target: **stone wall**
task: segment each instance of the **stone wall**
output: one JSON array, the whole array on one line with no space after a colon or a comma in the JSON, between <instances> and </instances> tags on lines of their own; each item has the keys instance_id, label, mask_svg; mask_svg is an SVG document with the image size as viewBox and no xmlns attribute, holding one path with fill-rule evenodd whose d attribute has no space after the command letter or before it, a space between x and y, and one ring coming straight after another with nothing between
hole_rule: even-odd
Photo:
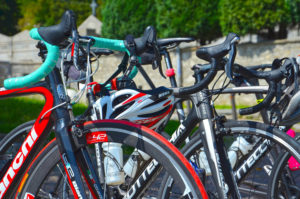
<instances>
[{"instance_id":1,"label":"stone wall","mask_svg":"<svg viewBox=\"0 0 300 199\"><path fill-rule=\"evenodd\" d=\"M5 36L0 34L0 68L12 66L10 70L1 70L1 78L9 76L19 76L27 74L31 72L41 65L41 59L37 56L38 50L35 48L36 42L29 37L29 31L24 31L12 37ZM289 40L282 40L259 42L260 43L241 42L238 46L238 52L236 58L236 62L245 66L270 63L276 58L296 56L300 53L300 39ZM180 54L182 66L181 70L183 83L183 86L192 85L194 81L192 74L191 67L195 64L204 62L197 58L195 54L196 49L200 47L198 45L195 41L194 43L182 45L180 47ZM115 71L122 58L122 54L116 53L116 54L100 58L100 66L99 70L95 76L95 81L103 82ZM168 79L163 79L157 70L153 71L151 65L143 67L157 86L161 85L165 86L169 86L170 84ZM237 102L244 105L249 104L255 104L256 100L252 96L248 95L246 96L242 95L237 97ZM177 74L178 74L177 64L178 66L178 53L174 48L170 53L173 65ZM140 74L138 74L135 80L136 84L144 89L150 88ZM219 97L216 103L223 104L230 104L229 97L227 94ZM216 87L220 87L222 85L224 78L220 77L217 81ZM221 42L225 39L222 38L212 44L216 44ZM10 64L2 65L1 67L1 62ZM165 65L163 60L163 69L165 69Z\"/></svg>"},{"instance_id":2,"label":"stone wall","mask_svg":"<svg viewBox=\"0 0 300 199\"><path fill-rule=\"evenodd\" d=\"M300 54L300 40L278 40L276 41L269 41L257 43L242 43L238 45L236 60L236 63L246 66L271 63L275 58L294 57ZM182 65L182 78L184 86L191 85L194 83L191 67L195 64L201 63L205 63L205 62L196 57L196 49L200 47L195 43L192 44L180 46ZM100 68L95 76L95 80L102 82L108 77L108 74L112 74L116 69L119 62L120 63L122 56L120 55L112 55L100 58ZM170 85L168 79L163 79L157 70L153 71L151 64L143 67L146 70L150 77L157 86L161 85L166 86ZM236 95L237 104L246 105L255 104L257 99L252 95ZM135 79L136 84L144 89L150 89L146 82L139 73ZM177 63L178 54L174 48L170 54L175 70L178 74ZM221 95L216 102L218 104L230 104L230 99L229 95ZM224 76L214 81L217 81L216 88L220 87L224 80ZM163 67L165 70L165 64L163 60ZM260 83L265 84L265 81Z\"/></svg>"},{"instance_id":3,"label":"stone wall","mask_svg":"<svg viewBox=\"0 0 300 199\"><path fill-rule=\"evenodd\" d=\"M0 33L0 68L8 65L1 65L1 62L7 62L11 64L9 64L10 70L1 70L0 74L0 78L6 78L12 76L20 76L28 74L39 67L41 64L41 59L38 55L38 50L35 46L37 43L37 41L32 39L29 35L29 30L25 30L13 36L7 36ZM80 35L92 34L99 36L101 32L102 22L92 15L91 14L78 28ZM0 85L3 85L1 80Z\"/></svg>"}]
</instances>

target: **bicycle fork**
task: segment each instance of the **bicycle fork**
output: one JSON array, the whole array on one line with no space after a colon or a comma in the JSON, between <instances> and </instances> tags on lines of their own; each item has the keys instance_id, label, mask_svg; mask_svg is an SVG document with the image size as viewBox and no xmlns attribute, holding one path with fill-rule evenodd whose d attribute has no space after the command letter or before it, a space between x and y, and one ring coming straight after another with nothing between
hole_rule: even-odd
<instances>
[{"instance_id":1,"label":"bicycle fork","mask_svg":"<svg viewBox=\"0 0 300 199\"><path fill-rule=\"evenodd\" d=\"M213 179L216 186L219 197L224 199L228 198L229 193L233 198L239 198L241 197L239 193L236 181L234 179L232 169L229 160L228 161L226 150L223 144L223 140L217 140L215 136L215 132L213 121L213 117L212 108L210 104L210 98L208 94L208 90L204 89L198 93L192 95L193 104L196 106L196 111L199 119L201 117L200 126L202 128L201 135L205 151L206 156L213 175Z\"/></svg>"},{"instance_id":2,"label":"bicycle fork","mask_svg":"<svg viewBox=\"0 0 300 199\"><path fill-rule=\"evenodd\" d=\"M98 198L103 198L103 191L100 186L100 182L98 181L95 172L90 168L86 166L91 165L90 159L87 153L83 147L80 151L76 143L77 137L70 134L69 127L71 123L71 118L68 110L66 106L60 106L53 111L56 115L56 126L55 133L61 156L71 188L75 198L83 199L87 198L83 182L81 178L81 172L84 176L88 176L86 170L81 170L81 168L87 168L92 171L90 176L92 176L95 181L91 187L92 191L96 194ZM66 95L62 87L62 81L58 72L55 68L49 75L49 81L53 96L54 96L54 105L59 105L66 101ZM80 167L77 161L77 157L78 157L87 162L79 161L84 167ZM87 182L90 186L91 182L91 179L87 178ZM75 153L79 154L76 157Z\"/></svg>"}]
</instances>

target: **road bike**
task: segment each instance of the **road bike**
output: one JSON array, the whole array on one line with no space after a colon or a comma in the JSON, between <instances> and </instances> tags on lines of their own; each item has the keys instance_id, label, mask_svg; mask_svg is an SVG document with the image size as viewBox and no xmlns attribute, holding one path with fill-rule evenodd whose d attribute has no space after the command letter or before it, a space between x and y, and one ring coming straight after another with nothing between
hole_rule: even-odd
<instances>
[{"instance_id":1,"label":"road bike","mask_svg":"<svg viewBox=\"0 0 300 199\"><path fill-rule=\"evenodd\" d=\"M262 125L254 123L248 123L244 122L240 123L235 122L231 122L228 128L231 130L230 128L235 128L239 129L234 131L242 131L240 132L236 132L236 134L246 135L250 136L254 133L258 133L255 131L265 131L265 133L267 128ZM199 119L199 115L197 119L196 113L192 113L188 118L192 118L193 119L189 120L184 121L189 124L185 126L182 123L181 126L177 132L178 133L172 134L176 136L181 135L182 129L186 129L186 132L191 132L191 129L186 128L190 128L194 126L196 126L195 125ZM203 145L201 141L200 136L196 137L198 138L193 139L193 143L192 141L190 145L188 143L187 146L194 146L192 147L186 147L193 150L190 150L189 149L189 154L191 154L191 151L195 154L197 153L195 151L203 150ZM264 153L260 154L260 158L261 157L265 154L266 154L266 147L265 149L266 143L264 142L261 144L257 144L257 147L254 147L252 151L252 156L249 155L248 159L252 159L256 155L256 151L259 150L264 149ZM245 164L239 167L241 168L237 171L241 173L240 180L243 179L254 166L253 164L253 166L249 168L245 167ZM249 127L250 124L257 128L253 130L248 130L247 132L243 132L245 128ZM194 99L194 104L198 104L202 102L202 101L198 99L198 101ZM255 188L250 188L250 192L259 192L256 190L253 189ZM208 69L208 65L207 65L202 68L207 71ZM272 132L278 135L278 131L274 130L270 132ZM173 40L174 41L170 40L167 42L171 43L177 43ZM226 136L225 135L221 135L218 137L225 137L228 136L228 133ZM186 136L182 136L181 140L185 140ZM249 192L249 188L244 190L245 191ZM257 156L256 162L260 161L259 160ZM254 90L249 89L252 93ZM267 90L266 89L262 92L266 92ZM160 42L165 44L166 42ZM198 166L200 167L199 164L198 162ZM144 172L144 176L146 175ZM197 99L196 97L193 98ZM194 69L197 70L197 68ZM180 142L183 143L183 141ZM162 196L165 197L165 195ZM198 69L200 68L199 66ZM197 140L199 141L194 141Z\"/></svg>"},{"instance_id":2,"label":"road bike","mask_svg":"<svg viewBox=\"0 0 300 199\"><path fill-rule=\"evenodd\" d=\"M234 169L239 178L238 181L240 185L239 190L246 196L256 195L258 197L267 197L268 191L268 179L270 175L271 166L274 162L277 156L271 153L267 153L270 149L270 144L266 145L266 141L259 144L250 140L252 136L239 133L242 135L233 137L231 140L235 140L232 145L226 149L229 150L229 156L231 163L235 168ZM258 99L263 99L262 94L268 93L268 86L257 86L257 80L256 78L249 80L249 73L254 73L252 71L244 70L241 74L237 72L234 80L232 82L238 87L216 89L210 92L216 95L230 93L255 93ZM198 165L195 169L203 168L208 169L207 161L200 159L208 159L204 156L201 156L204 152L203 146L200 135L196 139L192 139L192 142L187 144L184 150L186 155L192 156L193 161L199 159L199 163L192 165ZM176 81L174 77L174 69L172 69L172 64L167 49L178 45L180 38L170 38L160 43L168 44L168 46L161 45L161 54L165 56L166 64L169 71L171 83L172 87L177 87ZM188 123L183 124L181 123L179 128L173 134L171 140L173 141L182 136L182 132L186 134L178 145L179 147L188 134L184 131L190 126L195 126ZM262 114L265 123L269 123L269 117L261 107L267 107L269 102L266 103L270 98L265 102L252 108L243 113L248 115L249 111L254 112L261 110ZM249 69L254 70L272 68L272 64L264 64L256 66L248 67ZM248 134L254 134L259 130L266 131L267 128L257 124L256 130L249 130ZM246 128L247 125L242 123L238 124L233 121L230 123L240 129ZM249 141L246 145L237 141L245 137ZM151 55L147 54L146 61L147 64L151 64ZM180 111L179 117L180 121L184 121L184 116L183 111ZM209 65L197 66L202 68L203 71L208 70ZM254 158L253 164L249 167L245 164ZM180 104L179 109L177 105L177 110L182 110L182 105L178 102L176 105ZM189 38L181 38L182 41L189 41ZM269 181L270 183L275 181L272 176ZM201 102L199 99L192 104L197 104ZM168 184L165 177L163 184ZM189 116L187 117L196 119L195 113L193 117ZM200 155L200 158L195 155L191 155L192 153ZM257 155L259 149L263 152ZM235 64L235 68L242 66ZM227 60L223 60L223 64L227 62ZM222 136L228 139L229 135L225 136ZM235 164L238 158L239 163ZM191 133L191 128L187 132ZM235 151L230 151L232 147ZM263 158L267 154L268 158ZM273 132L274 130L270 130L268 131ZM234 154L233 159L231 154ZM208 180L209 176L205 178Z\"/></svg>"},{"instance_id":3,"label":"road bike","mask_svg":"<svg viewBox=\"0 0 300 199\"><path fill-rule=\"evenodd\" d=\"M37 192L41 188L39 183L45 180L42 175L38 177L37 169L47 175L46 167L40 166L44 164L41 158L49 157L45 162L49 164L56 160L51 158L59 157L58 161L63 165L64 175L69 182L69 194L76 198L88 198L89 195L99 199L109 195L106 184L101 184L92 163L87 146L96 143L106 143L109 149L110 143L118 143L141 150L156 160L162 168L177 179L180 186L178 190L184 196L194 198L207 198L205 191L200 180L188 162L180 152L160 135L145 127L125 121L112 120L82 121L74 120L70 106L71 100L66 96L64 86L59 71L55 67L59 54L59 44L71 37L73 45L73 61L75 66L79 64L77 59L80 42L85 43L88 50L91 45L129 53L128 49L122 40L115 40L92 37L78 37L74 14L68 10L64 15L60 24L50 27L34 28L29 32L33 39L44 41L47 49L47 56L41 67L27 76L5 80L4 85L0 92L1 98L35 93L42 94L46 101L42 111L6 172L2 177L0 185L1 189L0 198L29 198L40 197ZM147 43L151 43L155 37L150 29L143 37L134 41L141 46L139 50L143 51ZM41 149L54 124L55 124L55 135L56 139L48 143L45 148ZM89 62L87 62L87 74L89 78ZM44 76L46 81L39 82ZM125 193L129 198L132 193ZM61 179L54 179L59 183ZM51 193L48 197L52 197Z\"/></svg>"},{"instance_id":4,"label":"road bike","mask_svg":"<svg viewBox=\"0 0 300 199\"><path fill-rule=\"evenodd\" d=\"M256 138L250 142L253 145L246 156L234 167L234 174L237 182L241 182L244 177L248 175L251 169L255 168L255 164L273 147L275 142L281 146L289 147L288 140L284 133L273 127L258 123L242 121L234 121L224 122L224 117L220 117L218 118L214 118L214 122L216 122L217 129L216 138L219 142L228 136L236 134L251 139ZM268 72L257 72L248 70L243 68L248 74L255 78L262 77L269 80L270 87L269 91L265 86L264 89L252 87L253 88L237 88L229 89L225 92L226 89L223 88L214 92L214 94L233 92L250 93L268 93L268 94L263 103L247 110L243 113L250 112L257 112L263 107L268 105L271 101L270 96L274 96L274 82L270 81L277 75L277 79L280 73L284 74L291 65L285 65L276 71ZM185 147L185 154L190 156L194 161L198 159L197 156L193 157L192 154L199 154L202 148L204 138L198 135L197 138L193 138L192 141L187 143ZM267 193L266 189L262 192L256 189L258 186L250 181L246 182L249 186L245 188L241 187L240 190L244 192L248 192L251 194L255 193L265 197ZM199 112L206 110L213 112L209 99L210 95L206 94L202 99L198 97L198 101L195 95L193 103L195 107L199 103L206 104L208 108L202 108ZM177 136L184 133L189 134L191 129L185 130L188 128L196 126L189 124L183 122L180 127L176 132L178 134L172 134ZM206 72L214 68L210 65L205 65L201 66L198 66L198 69ZM299 150L299 146L293 140L294 144L295 150ZM206 133L208 128L207 125L205 130L202 130L200 125L201 131ZM178 136L183 140L187 136ZM226 129L223 133L219 128ZM282 139L286 140L287 142L283 144ZM221 143L216 144L212 144L212 146L217 146ZM207 58L199 54L197 54L202 58ZM166 193L168 193L167 186L165 186ZM201 114L198 118L203 118ZM198 163L198 169L201 163ZM165 184L169 185L169 181ZM216 48L221 48L221 45ZM196 118L195 116L189 118ZM221 187L225 187L220 185L219 185ZM261 139L266 138L268 139Z\"/></svg>"},{"instance_id":5,"label":"road bike","mask_svg":"<svg viewBox=\"0 0 300 199\"><path fill-rule=\"evenodd\" d=\"M284 61L286 65L289 65L293 67L294 73L286 73L286 81L282 82L277 85L278 88L276 94L276 99L266 110L263 114L264 120L274 126L276 126L289 133L294 133L293 131L289 130L293 125L299 122L299 109L298 105L299 97L298 79L299 71L299 64L296 58L284 58L281 60L274 60L277 62ZM268 198L298 198L300 195L299 186L300 188L299 179L299 163L287 152L276 153L278 157L274 163L271 168L270 177L272 180L269 181L268 192ZM271 66L265 65L255 67L256 70L261 69L269 68ZM299 141L299 135L295 138Z\"/></svg>"},{"instance_id":6,"label":"road bike","mask_svg":"<svg viewBox=\"0 0 300 199\"><path fill-rule=\"evenodd\" d=\"M269 126L263 124L252 122L224 122L222 117L216 118L214 120L219 129L215 131L212 123L212 118L206 118L202 115L198 116L197 112L194 108L190 114L195 116L190 116L193 120L187 120L184 122L191 122L185 127L188 134L185 138L183 135L180 139L184 140L190 134L191 128L195 126L199 120L205 123L199 126L206 135L207 137L207 132L211 132L211 138L214 132L219 132L216 136L217 144L206 144L212 146L216 146L223 142L223 138L230 135L247 135L251 137L255 134L255 144L257 144L257 148L253 149L252 154L254 154L248 158L253 160L254 155L257 155L257 151L263 151L258 155L262 156L266 152L269 147L275 143L278 144L295 155L299 155L297 151L298 147L297 143L278 130ZM198 103L198 107L202 105L202 110L211 110L206 113L212 112L209 101L209 96L203 91L197 94L198 90L202 90L215 74L216 70L210 73L204 79L205 85L201 79L201 77L203 72L211 71L218 64L214 63L215 65L211 66L207 65L203 68L199 67L194 67L195 75L198 79L198 82L193 86L189 88L185 88L181 90L177 88L173 89L176 96L179 97L186 93L196 93L191 95L195 108ZM220 182L224 184L219 184L215 177L214 182L217 186L219 197L228 197L225 195L230 195L233 197L239 197L239 193L237 190L237 186L227 186L227 188L231 190L226 190L226 184L229 182ZM225 170L224 166L222 171L215 171L221 167L217 165L217 169L211 166L213 176L216 176L213 172L219 173L219 178L223 172L227 179L228 177L230 183L235 184L235 179L230 179L230 175L228 175L228 170L230 173L231 167L226 159L226 150L221 148L215 150L223 151L224 155L217 158L215 160L219 158L224 165L228 164ZM146 169L134 179L140 179L143 175L143 182L147 182L153 176L149 176ZM221 55L223 56L227 54L230 49L224 48L232 40L228 39L222 46L218 46L222 51ZM170 189L165 189L168 191L163 191L163 198L167 198L167 194L171 193ZM202 141L207 138L198 139L202 136L197 136L198 143L202 146ZM239 176L241 180L247 173L240 172ZM244 171L247 165L244 163L241 167L240 171ZM202 147L198 145L197 147L193 147L194 151L201 149ZM209 162L216 167L217 163ZM212 140L207 140L208 143L215 142ZM139 184L141 182L138 180L135 185ZM268 138L268 140L264 140L261 138ZM214 154L216 154L213 148L212 150ZM198 110L199 115L202 112ZM135 189L131 187L130 191ZM203 125L208 122L208 125ZM185 145L188 146L189 142ZM208 127L210 123L211 127ZM211 153L209 155L213 157ZM172 183L166 183L169 185ZM258 158L254 160L258 160ZM225 187L225 189L221 189Z\"/></svg>"},{"instance_id":7,"label":"road bike","mask_svg":"<svg viewBox=\"0 0 300 199\"><path fill-rule=\"evenodd\" d=\"M197 123L197 119L199 122L199 117L201 121L204 118L200 118L203 116L195 116L197 114L194 113L193 112L194 116L189 118L193 118L192 121L187 122L188 120L186 121L188 124L189 125L185 126L184 125L179 128L179 131L182 131L183 128L189 128L196 125L192 124L194 123L192 122ZM250 124L242 123L236 123L232 122L229 126L230 126L229 129L235 127L239 127L240 130L238 131L243 131L240 129L245 129L247 125L250 125ZM250 132L243 133L235 133L238 134L251 134L256 133L257 129L267 131L264 126L258 125L255 123L250 123L254 126L256 126L256 130L254 130L251 133L249 129L248 131ZM262 144L258 144L256 149L262 149L262 147L265 147L266 143L263 142ZM194 104L198 104L202 102L203 104L203 101L198 99L198 101L196 100L194 100ZM243 171L245 170L245 166L242 166L240 170L236 170L239 172ZM204 68L203 71L206 72L210 69L207 69L208 66L207 65L202 68ZM251 168L249 168L246 173L242 173L243 175L247 174L250 169L251 171ZM253 154L255 155L256 150L253 149ZM253 158L255 156L249 156L249 159ZM195 70L202 70L198 68L202 67L195 68ZM221 135L220 137L226 137L225 135ZM204 147L198 147L198 150ZM189 132L192 130L188 129L187 132ZM169 40L169 43L172 43L171 40ZM186 139L183 136L182 140ZM280 138L277 138L277 142L279 139ZM275 133L273 134L276 134L276 131L274 131ZM182 141L178 143L183 143ZM177 135L179 134L175 134L173 135ZM225 54L227 53L222 52ZM197 146L199 146L202 144L200 143L201 144ZM196 98L195 95L194 98ZM199 137L198 140L200 140ZM175 44L174 40L173 41ZM228 132L227 135L228 137ZM261 156L263 155L262 153ZM206 70L205 68L206 66ZM258 162L258 159L257 160ZM253 189L252 190L253 192Z\"/></svg>"}]
</instances>

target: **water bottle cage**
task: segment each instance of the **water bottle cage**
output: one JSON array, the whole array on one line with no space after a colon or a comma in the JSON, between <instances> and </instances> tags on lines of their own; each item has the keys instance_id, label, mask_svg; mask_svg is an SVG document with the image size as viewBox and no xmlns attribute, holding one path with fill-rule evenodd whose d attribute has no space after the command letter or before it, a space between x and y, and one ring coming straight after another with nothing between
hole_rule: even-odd
<instances>
[{"instance_id":1,"label":"water bottle cage","mask_svg":"<svg viewBox=\"0 0 300 199\"><path fill-rule=\"evenodd\" d=\"M108 152L104 152L104 155L112 160L117 166L119 170L119 172L123 172L123 165L120 165L118 161L112 154Z\"/></svg>"}]
</instances>

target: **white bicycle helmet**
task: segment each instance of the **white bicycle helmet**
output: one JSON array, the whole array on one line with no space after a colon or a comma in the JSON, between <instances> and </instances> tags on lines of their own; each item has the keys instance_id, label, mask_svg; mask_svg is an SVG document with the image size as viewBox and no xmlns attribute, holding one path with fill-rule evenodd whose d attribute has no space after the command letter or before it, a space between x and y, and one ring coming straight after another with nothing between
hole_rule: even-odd
<instances>
[{"instance_id":1,"label":"white bicycle helmet","mask_svg":"<svg viewBox=\"0 0 300 199\"><path fill-rule=\"evenodd\" d=\"M155 89L147 91L135 89L123 89L115 92L109 96L104 96L97 100L93 105L95 112L103 119L114 119L127 120L139 124L146 126L154 130L162 124L166 120L168 115L171 111L174 104L174 98L171 90L165 87L160 87ZM92 118L93 119L97 118L94 115Z\"/></svg>"}]
</instances>

